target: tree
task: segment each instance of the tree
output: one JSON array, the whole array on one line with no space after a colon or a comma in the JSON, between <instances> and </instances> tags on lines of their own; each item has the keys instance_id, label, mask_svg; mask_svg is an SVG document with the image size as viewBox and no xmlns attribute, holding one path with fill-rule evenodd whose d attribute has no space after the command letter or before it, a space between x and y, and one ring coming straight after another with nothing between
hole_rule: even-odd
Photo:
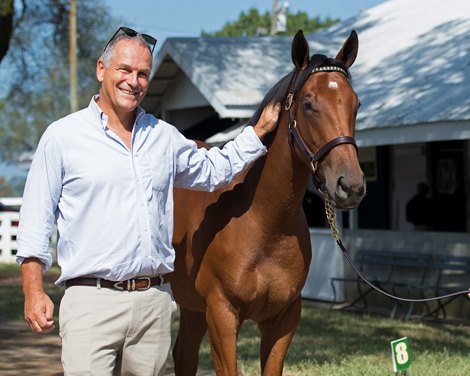
<instances>
[{"instance_id":1,"label":"tree","mask_svg":"<svg viewBox=\"0 0 470 376\"><path fill-rule=\"evenodd\" d=\"M0 5L0 63L6 54L8 50L13 29L13 19L14 13L13 0L2 0L2 2Z\"/></svg>"},{"instance_id":2,"label":"tree","mask_svg":"<svg viewBox=\"0 0 470 376\"><path fill-rule=\"evenodd\" d=\"M1 64L0 84L9 81L8 93L1 101L4 109L0 109L0 159L12 160L25 151L33 151L46 126L56 119L69 113L69 67L68 56L69 0L28 0L27 7L21 8L20 3L16 4L22 15L21 23L14 20L14 28L8 54ZM77 5L77 14L78 36L77 40L78 76L78 94L80 107L86 106L92 94L97 92L98 88L94 73L96 61L110 33L112 19L108 10L98 0L81 0Z\"/></svg>"},{"instance_id":3,"label":"tree","mask_svg":"<svg viewBox=\"0 0 470 376\"><path fill-rule=\"evenodd\" d=\"M267 34L271 27L272 18L271 13L267 12L261 15L257 9L251 8L246 13L242 12L237 20L233 22L227 22L221 30L214 32L208 32L202 31L201 36L206 37L225 37L244 36L248 37ZM287 23L286 31L277 33L277 35L294 35L300 28L306 33L310 33L331 25L340 20L328 18L321 20L319 16L310 19L306 12L300 11L295 14L290 13L287 9Z\"/></svg>"}]
</instances>

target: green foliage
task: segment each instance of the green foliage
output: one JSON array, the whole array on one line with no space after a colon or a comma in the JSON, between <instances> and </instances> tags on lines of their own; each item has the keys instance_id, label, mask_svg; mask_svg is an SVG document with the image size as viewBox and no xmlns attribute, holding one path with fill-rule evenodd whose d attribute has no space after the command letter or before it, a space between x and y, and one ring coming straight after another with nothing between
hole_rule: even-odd
<instances>
[{"instance_id":1,"label":"green foliage","mask_svg":"<svg viewBox=\"0 0 470 376\"><path fill-rule=\"evenodd\" d=\"M21 20L17 20L8 54L2 62L2 85L6 81L10 84L3 99L4 107L0 112L0 159L12 160L25 151L33 151L36 147L39 139L48 124L70 112L69 65L69 0L29 0L21 13ZM109 34L113 20L101 0L83 0L77 2L77 38L78 88L79 108L87 105L92 95L98 91L98 84L95 77L95 65Z\"/></svg>"},{"instance_id":2,"label":"green foliage","mask_svg":"<svg viewBox=\"0 0 470 376\"><path fill-rule=\"evenodd\" d=\"M202 32L202 36L207 37L213 36L220 37L247 36L248 37L257 35L259 29L269 30L271 23L271 15L266 11L262 16L257 9L252 8L246 13L242 11L237 21L231 22L226 22L222 30L211 33Z\"/></svg>"},{"instance_id":3,"label":"green foliage","mask_svg":"<svg viewBox=\"0 0 470 376\"><path fill-rule=\"evenodd\" d=\"M271 13L267 12L261 15L257 9L252 8L246 12L242 12L237 20L232 22L227 22L221 30L214 32L208 32L202 31L201 36L206 37L232 37L241 36L248 37L269 34L271 27ZM310 33L331 25L340 20L328 18L321 20L318 16L310 19L306 12L300 11L295 14L287 11L287 23L285 32L279 32L275 35L294 35L300 28L306 33Z\"/></svg>"},{"instance_id":4,"label":"green foliage","mask_svg":"<svg viewBox=\"0 0 470 376\"><path fill-rule=\"evenodd\" d=\"M1 197L9 197L7 196L16 197L20 197L23 195L25 183L26 183L26 177L15 176L15 177L10 178L7 183L7 185L9 188L9 194L0 194Z\"/></svg>"},{"instance_id":5,"label":"green foliage","mask_svg":"<svg viewBox=\"0 0 470 376\"><path fill-rule=\"evenodd\" d=\"M10 184L4 177L0 176L0 197L5 197L12 196L12 192L13 190Z\"/></svg>"}]
</instances>

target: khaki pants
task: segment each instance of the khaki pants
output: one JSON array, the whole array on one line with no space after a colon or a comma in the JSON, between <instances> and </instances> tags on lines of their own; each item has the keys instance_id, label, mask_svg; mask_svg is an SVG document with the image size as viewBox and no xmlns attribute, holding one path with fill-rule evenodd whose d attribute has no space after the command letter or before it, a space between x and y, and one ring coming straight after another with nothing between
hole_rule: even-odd
<instances>
[{"instance_id":1,"label":"khaki pants","mask_svg":"<svg viewBox=\"0 0 470 376\"><path fill-rule=\"evenodd\" d=\"M131 375L140 376L163 375L171 341L171 324L176 308L169 283L142 291L131 292L85 286L75 286L67 288L60 304L59 322L62 341L62 363L65 376L86 375Z\"/></svg>"}]
</instances>

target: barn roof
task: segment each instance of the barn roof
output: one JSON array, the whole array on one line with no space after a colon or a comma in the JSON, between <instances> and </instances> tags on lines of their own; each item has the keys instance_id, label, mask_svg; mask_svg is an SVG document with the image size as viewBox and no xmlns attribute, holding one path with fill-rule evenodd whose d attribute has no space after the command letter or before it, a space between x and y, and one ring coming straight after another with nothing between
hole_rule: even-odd
<instances>
[{"instance_id":1,"label":"barn roof","mask_svg":"<svg viewBox=\"0 0 470 376\"><path fill-rule=\"evenodd\" d=\"M362 12L357 16L308 36L311 53L321 53L334 56L353 28L358 32L360 45L358 58L351 69L354 87L362 102L357 122L358 136L363 145L373 145L419 141L433 141L443 139L470 139L470 1L454 0L390 0ZM180 69L222 118L245 118L250 117L268 90L281 78L293 68L290 58L291 37L257 37L253 38L171 38L166 41L155 60L154 77L149 93L150 97L158 100L172 83L171 74ZM410 126L421 126L420 132L411 131Z\"/></svg>"}]
</instances>

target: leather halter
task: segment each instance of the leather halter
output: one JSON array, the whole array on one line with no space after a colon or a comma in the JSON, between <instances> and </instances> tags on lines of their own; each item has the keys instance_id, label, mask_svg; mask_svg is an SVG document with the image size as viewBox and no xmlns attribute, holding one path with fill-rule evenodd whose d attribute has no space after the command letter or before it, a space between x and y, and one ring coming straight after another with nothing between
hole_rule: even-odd
<instances>
[{"instance_id":1,"label":"leather halter","mask_svg":"<svg viewBox=\"0 0 470 376\"><path fill-rule=\"evenodd\" d=\"M354 138L349 136L341 136L331 140L318 149L316 153L312 152L301 136L298 130L293 107L293 105L296 92L290 92L287 97L285 108L289 113L289 122L288 127L290 136L294 139L302 152L308 159L311 165L314 185L319 190L321 190L321 181L316 174L318 167L318 165L329 152L335 147L344 144L352 144L357 150L357 146ZM336 66L324 66L315 68L310 72L309 76L318 72L339 72L343 74L347 77L347 74L345 70ZM295 85L295 76L293 79Z\"/></svg>"}]
</instances>

